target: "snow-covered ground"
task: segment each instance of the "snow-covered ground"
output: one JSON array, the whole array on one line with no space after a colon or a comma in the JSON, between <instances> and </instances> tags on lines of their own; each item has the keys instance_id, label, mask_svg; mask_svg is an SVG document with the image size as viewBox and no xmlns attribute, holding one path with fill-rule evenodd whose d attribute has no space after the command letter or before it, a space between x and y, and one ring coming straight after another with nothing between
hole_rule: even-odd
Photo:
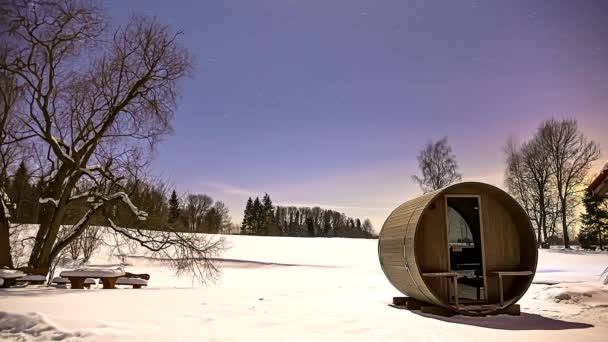
<instances>
[{"instance_id":1,"label":"snow-covered ground","mask_svg":"<svg viewBox=\"0 0 608 342\"><path fill-rule=\"evenodd\" d=\"M126 271L151 274L148 288L107 290L97 288L81 290L60 289L36 286L0 290L0 339L18 340L153 341L334 341L338 340L357 341L512 341L518 339L522 341L606 341L608 334L608 285L600 285L599 276L608 265L608 254L577 251L541 250L535 283L520 302L523 313L520 317L498 316L481 318L457 316L450 318L427 316L387 306L393 296L400 295L388 282L377 264L377 240L227 236L232 248L223 255L223 274L219 283L201 288L187 278L175 278L170 270L160 262L131 256ZM92 259L91 264L112 264L118 262L102 250Z\"/></svg>"}]
</instances>

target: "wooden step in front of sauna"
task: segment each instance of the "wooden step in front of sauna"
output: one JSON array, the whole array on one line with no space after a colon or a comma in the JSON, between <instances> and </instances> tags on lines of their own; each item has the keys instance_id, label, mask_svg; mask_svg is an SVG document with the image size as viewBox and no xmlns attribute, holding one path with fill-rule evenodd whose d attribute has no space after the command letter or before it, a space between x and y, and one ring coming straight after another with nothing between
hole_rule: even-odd
<instances>
[{"instance_id":1,"label":"wooden step in front of sauna","mask_svg":"<svg viewBox=\"0 0 608 342\"><path fill-rule=\"evenodd\" d=\"M423 313L446 317L451 317L460 313L448 309L444 307L422 302L410 297L403 296L401 297L393 297L393 301L389 306L400 309L415 311L420 311ZM503 308L496 304L466 304L457 306L459 311L465 311L475 316L498 315L504 314L509 315L518 316L521 314L520 305L516 304Z\"/></svg>"}]
</instances>

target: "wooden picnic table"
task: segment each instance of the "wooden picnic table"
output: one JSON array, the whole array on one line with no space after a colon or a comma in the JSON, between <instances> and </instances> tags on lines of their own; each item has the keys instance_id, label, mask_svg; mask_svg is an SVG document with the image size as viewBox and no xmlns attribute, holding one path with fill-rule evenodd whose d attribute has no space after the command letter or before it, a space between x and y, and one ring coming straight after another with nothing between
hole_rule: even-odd
<instances>
[{"instance_id":1,"label":"wooden picnic table","mask_svg":"<svg viewBox=\"0 0 608 342\"><path fill-rule=\"evenodd\" d=\"M115 289L117 279L125 275L125 272L120 270L114 269L81 269L77 270L67 271L62 271L60 274L61 277L69 279L72 289L84 289L85 285L85 281L87 278L100 279L103 285L103 289Z\"/></svg>"}]
</instances>

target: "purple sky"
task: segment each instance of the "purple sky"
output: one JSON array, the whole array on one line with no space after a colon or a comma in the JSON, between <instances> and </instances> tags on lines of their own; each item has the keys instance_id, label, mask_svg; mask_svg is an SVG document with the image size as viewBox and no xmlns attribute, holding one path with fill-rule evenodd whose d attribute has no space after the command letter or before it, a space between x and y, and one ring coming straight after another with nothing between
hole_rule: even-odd
<instances>
[{"instance_id":1,"label":"purple sky","mask_svg":"<svg viewBox=\"0 0 608 342\"><path fill-rule=\"evenodd\" d=\"M401 1L304 0L130 1L115 0L104 2L116 23L124 23L130 13L157 15L161 21L185 33L180 42L196 55L197 74L183 83L184 90L174 122L175 134L165 140L159 148L154 166L157 173L177 187L178 191L203 192L229 204L234 221L240 223L246 197L268 192L276 204L316 205L339 210L351 216L370 217L378 230L393 207L420 193L410 176L417 171L416 154L428 140L447 135L460 163L465 180L479 180L502 186L504 162L501 148L510 135L526 140L544 118L577 117L582 131L608 149L608 1Z\"/></svg>"}]
</instances>

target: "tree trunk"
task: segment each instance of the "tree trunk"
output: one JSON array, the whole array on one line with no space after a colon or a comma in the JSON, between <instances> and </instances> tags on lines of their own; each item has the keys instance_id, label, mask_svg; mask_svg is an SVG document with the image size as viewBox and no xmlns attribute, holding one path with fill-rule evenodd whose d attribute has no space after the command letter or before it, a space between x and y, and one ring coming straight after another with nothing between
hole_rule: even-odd
<instances>
[{"instance_id":1,"label":"tree trunk","mask_svg":"<svg viewBox=\"0 0 608 342\"><path fill-rule=\"evenodd\" d=\"M28 267L35 271L34 274L46 275L51 265L52 261L49 256L56 241L58 230L60 225L56 219L58 212L54 207L51 212L43 217L38 230L34 245L31 252ZM54 231L54 234L50 234Z\"/></svg>"},{"instance_id":2,"label":"tree trunk","mask_svg":"<svg viewBox=\"0 0 608 342\"><path fill-rule=\"evenodd\" d=\"M543 233L543 242L541 245L542 248L548 248L547 225L547 216L544 198L544 192L541 192L541 195L539 199L540 211L540 215L541 225Z\"/></svg>"},{"instance_id":3,"label":"tree trunk","mask_svg":"<svg viewBox=\"0 0 608 342\"><path fill-rule=\"evenodd\" d=\"M65 206L55 209L55 214L49 226L49 230L47 234L41 249L37 262L38 263L33 266L38 267L46 267L51 265L52 259L50 256L54 246L57 241L58 234L61 227L61 223L65 221L64 220Z\"/></svg>"},{"instance_id":4,"label":"tree trunk","mask_svg":"<svg viewBox=\"0 0 608 342\"><path fill-rule=\"evenodd\" d=\"M562 201L561 215L562 223L563 234L564 248L566 249L570 249L570 244L568 232L567 218L566 205L566 199L565 197Z\"/></svg>"},{"instance_id":5,"label":"tree trunk","mask_svg":"<svg viewBox=\"0 0 608 342\"><path fill-rule=\"evenodd\" d=\"M9 229L10 225L4 214L0 220L0 267L5 266L10 268L14 267L13 266L12 258L10 248ZM1 213L0 214L3 214L3 209L0 209Z\"/></svg>"},{"instance_id":6,"label":"tree trunk","mask_svg":"<svg viewBox=\"0 0 608 342\"><path fill-rule=\"evenodd\" d=\"M40 252L50 225L48 218L49 219L50 214L45 212L41 212L39 216L39 225L34 244L31 251L29 260L28 265L31 267L35 267L40 254Z\"/></svg>"},{"instance_id":7,"label":"tree trunk","mask_svg":"<svg viewBox=\"0 0 608 342\"><path fill-rule=\"evenodd\" d=\"M3 191L0 191L0 256L0 266L6 266L12 269L13 265L12 258L10 250L10 233L9 235L10 226L9 215L5 200L5 195Z\"/></svg>"}]
</instances>

